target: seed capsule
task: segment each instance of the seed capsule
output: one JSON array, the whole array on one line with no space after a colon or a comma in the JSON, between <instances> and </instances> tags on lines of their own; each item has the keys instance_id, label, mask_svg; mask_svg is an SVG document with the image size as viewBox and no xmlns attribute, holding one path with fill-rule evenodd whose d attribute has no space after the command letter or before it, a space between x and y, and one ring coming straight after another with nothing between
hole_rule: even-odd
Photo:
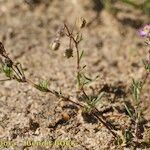
<instances>
[{"instance_id":1,"label":"seed capsule","mask_svg":"<svg viewBox=\"0 0 150 150\"><path fill-rule=\"evenodd\" d=\"M4 55L6 52L4 47L1 41L0 44L0 55Z\"/></svg>"},{"instance_id":2,"label":"seed capsule","mask_svg":"<svg viewBox=\"0 0 150 150\"><path fill-rule=\"evenodd\" d=\"M61 44L57 41L55 41L51 44L50 48L51 46L51 49L55 51L59 49L60 45Z\"/></svg>"},{"instance_id":3,"label":"seed capsule","mask_svg":"<svg viewBox=\"0 0 150 150\"><path fill-rule=\"evenodd\" d=\"M12 67L13 65L13 63L11 59L7 58L5 58L5 63L8 67Z\"/></svg>"},{"instance_id":4,"label":"seed capsule","mask_svg":"<svg viewBox=\"0 0 150 150\"><path fill-rule=\"evenodd\" d=\"M68 58L73 57L73 49L69 48L70 49L66 49L65 52L64 56Z\"/></svg>"}]
</instances>

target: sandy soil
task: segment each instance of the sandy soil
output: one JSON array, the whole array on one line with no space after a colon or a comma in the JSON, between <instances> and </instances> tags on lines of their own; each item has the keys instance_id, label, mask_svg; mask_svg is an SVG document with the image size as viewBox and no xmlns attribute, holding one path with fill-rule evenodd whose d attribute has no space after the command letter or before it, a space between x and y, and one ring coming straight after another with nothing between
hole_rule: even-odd
<instances>
[{"instance_id":1,"label":"sandy soil","mask_svg":"<svg viewBox=\"0 0 150 150\"><path fill-rule=\"evenodd\" d=\"M108 86L108 96L102 101L98 107L101 110L110 109L102 114L111 122L117 132L130 126L131 122L129 117L125 112L123 102L132 102L132 98L129 92L129 88L132 82L132 77L140 78L144 72L142 60L147 54L147 50L143 44L143 40L137 35L137 29L147 22L147 18L139 11L135 10L131 7L118 3L116 5L121 11L114 15L104 9L96 8L93 1L69 0L59 0L43 1L42 3L32 4L32 0L27 1L31 4L26 3L22 0L0 0L0 39L4 44L11 58L17 62L22 62L26 76L36 82L42 79L48 79L50 88L59 90L60 86L64 94L71 94L76 92L75 79L74 75L75 71L75 58L65 59L63 55L64 51L67 46L66 38L62 39L62 44L60 50L55 52L50 49L49 46L55 36L58 27L60 27L65 19L72 27L77 18L82 16L89 22L88 27L83 30L83 41L80 47L85 50L85 55L82 63L88 66L86 70L88 75L94 77L98 75L101 77L90 85L96 92L103 88L104 84ZM120 145L116 145L113 137L109 131L100 123L96 120L87 120L80 111L72 104L61 103L55 96L38 91L29 85L12 81L0 82L0 143L5 142L17 145L13 147L11 146L1 147L1 149L16 150L44 150L48 149L57 150L66 150L70 149L75 150L107 150L125 149ZM150 89L150 79L144 87L142 107L144 116L148 122L144 127L145 130L143 139L150 141L150 97L149 93ZM24 143L29 140L42 142L43 141L56 141L55 144L49 147L43 146L29 146ZM57 142L61 140L71 142L72 146L60 146ZM71 118L67 121L62 121L62 113L71 114ZM141 149L150 149L148 145L144 144ZM2 73L0 75L1 79L5 78Z\"/></svg>"}]
</instances>

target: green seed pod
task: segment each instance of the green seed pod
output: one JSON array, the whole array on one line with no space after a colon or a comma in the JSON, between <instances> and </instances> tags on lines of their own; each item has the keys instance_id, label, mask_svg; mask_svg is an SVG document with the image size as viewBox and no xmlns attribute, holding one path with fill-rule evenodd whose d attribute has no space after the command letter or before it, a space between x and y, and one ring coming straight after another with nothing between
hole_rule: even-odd
<instances>
[{"instance_id":1,"label":"green seed pod","mask_svg":"<svg viewBox=\"0 0 150 150\"><path fill-rule=\"evenodd\" d=\"M64 56L67 58L73 57L73 49L69 48L70 49L66 49L65 52Z\"/></svg>"},{"instance_id":2,"label":"green seed pod","mask_svg":"<svg viewBox=\"0 0 150 150\"><path fill-rule=\"evenodd\" d=\"M58 50L60 46L60 42L56 41L55 41L51 44L50 48L55 51Z\"/></svg>"}]
</instances>

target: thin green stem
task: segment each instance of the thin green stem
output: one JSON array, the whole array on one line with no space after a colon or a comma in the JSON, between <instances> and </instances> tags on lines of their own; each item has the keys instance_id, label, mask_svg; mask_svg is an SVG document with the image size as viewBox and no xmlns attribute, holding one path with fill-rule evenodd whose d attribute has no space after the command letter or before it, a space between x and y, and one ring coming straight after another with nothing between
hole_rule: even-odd
<instances>
[{"instance_id":1,"label":"thin green stem","mask_svg":"<svg viewBox=\"0 0 150 150\"><path fill-rule=\"evenodd\" d=\"M75 45L77 57L77 63L76 61L77 65L76 63L77 67L76 65L77 73L77 77L78 87L78 91L80 88L80 84L81 86L80 79L80 55L78 45L79 44L75 39L73 35L73 30L71 33L67 25L65 23L64 25L65 29L66 27L67 35L70 39L71 40L72 39Z\"/></svg>"}]
</instances>

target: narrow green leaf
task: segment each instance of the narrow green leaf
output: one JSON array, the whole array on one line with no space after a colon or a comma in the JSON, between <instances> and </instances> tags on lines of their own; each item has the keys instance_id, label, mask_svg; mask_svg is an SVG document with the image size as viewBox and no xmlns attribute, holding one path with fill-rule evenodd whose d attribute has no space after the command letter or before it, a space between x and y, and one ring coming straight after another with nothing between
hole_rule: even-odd
<instances>
[{"instance_id":1,"label":"narrow green leaf","mask_svg":"<svg viewBox=\"0 0 150 150\"><path fill-rule=\"evenodd\" d=\"M49 91L48 86L48 81L47 80L43 80L41 81L40 81L38 85L35 85L35 89L36 88L41 91L44 92L48 92Z\"/></svg>"},{"instance_id":2,"label":"narrow green leaf","mask_svg":"<svg viewBox=\"0 0 150 150\"><path fill-rule=\"evenodd\" d=\"M80 62L82 58L84 53L84 50L83 50L80 55L79 60Z\"/></svg>"},{"instance_id":3,"label":"narrow green leaf","mask_svg":"<svg viewBox=\"0 0 150 150\"><path fill-rule=\"evenodd\" d=\"M137 105L139 103L141 91L141 82L139 81L135 81L133 78L132 82L133 80L132 87L132 92L134 99Z\"/></svg>"},{"instance_id":4,"label":"narrow green leaf","mask_svg":"<svg viewBox=\"0 0 150 150\"><path fill-rule=\"evenodd\" d=\"M129 116L132 118L133 116L131 112L125 103L124 104L125 108Z\"/></svg>"},{"instance_id":5,"label":"narrow green leaf","mask_svg":"<svg viewBox=\"0 0 150 150\"><path fill-rule=\"evenodd\" d=\"M105 95L105 92L101 92L94 101L94 106L98 105L101 100Z\"/></svg>"}]
</instances>

